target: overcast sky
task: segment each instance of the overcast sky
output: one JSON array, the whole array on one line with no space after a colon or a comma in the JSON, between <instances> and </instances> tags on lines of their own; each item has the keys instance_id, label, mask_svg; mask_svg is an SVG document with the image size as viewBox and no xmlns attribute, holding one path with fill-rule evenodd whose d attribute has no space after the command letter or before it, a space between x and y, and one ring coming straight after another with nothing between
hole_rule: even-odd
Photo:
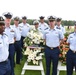
<instances>
[{"instance_id":1,"label":"overcast sky","mask_svg":"<svg viewBox=\"0 0 76 75\"><path fill-rule=\"evenodd\" d=\"M40 17L41 15L46 17L46 20L49 15L53 15L57 17L60 17L64 20L76 20L76 0L0 0L0 14L1 16L3 12L7 12L8 11L13 13L13 17L17 16L21 17L25 15L25 17L26 15L28 19L29 18L36 19L34 18L39 19L39 15Z\"/></svg>"}]
</instances>

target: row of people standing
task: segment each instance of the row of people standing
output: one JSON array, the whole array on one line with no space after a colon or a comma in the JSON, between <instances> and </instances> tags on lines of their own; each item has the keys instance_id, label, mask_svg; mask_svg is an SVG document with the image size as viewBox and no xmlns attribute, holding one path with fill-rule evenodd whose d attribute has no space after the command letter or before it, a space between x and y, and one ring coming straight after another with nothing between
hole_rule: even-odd
<instances>
[{"instance_id":1,"label":"row of people standing","mask_svg":"<svg viewBox=\"0 0 76 75\"><path fill-rule=\"evenodd\" d=\"M2 24L0 25L4 26L5 25L5 29L4 32L2 32L1 37L3 33L6 34L7 37L8 35L8 39L9 49L8 47L9 53L9 57L11 68L11 74L10 75L15 75L14 72L14 60L15 50L16 52L16 64L20 64L20 60L22 57L22 52L21 54L22 50L21 48L23 48L23 40L27 35L27 34L30 30L31 29L29 24L27 22L26 24L27 17L26 16L22 17L22 22L23 23L19 24L19 18L17 17L14 18L14 25L10 25L12 16L12 14L8 12L9 13L6 13L4 14L5 18L5 22L4 24L4 20L2 18L2 16L0 20L3 21ZM40 18L40 22L38 28L38 29L44 34L46 30L49 30L49 26L45 23L44 22L44 18L42 15ZM8 60L8 55L6 59L4 58L6 57L2 58L6 60L2 60L0 62L4 63L4 62ZM4 75L4 74L5 72L6 71L2 71L2 73L0 75ZM6 43L5 40L3 45ZM5 75L9 75L9 74L5 74ZM36 25L35 23L34 25ZM60 20L61 22L61 19Z\"/></svg>"},{"instance_id":2,"label":"row of people standing","mask_svg":"<svg viewBox=\"0 0 76 75\"><path fill-rule=\"evenodd\" d=\"M63 38L64 40L65 29L62 25L61 27L61 18L57 18L57 24L55 27L56 18L52 16L51 15L48 19L49 25L50 28L46 27L44 30L44 32L42 32L44 36L44 39L46 44L45 48L45 52L46 66L46 75L50 75L50 71L51 61L52 63L52 75L57 75L57 69L59 57L60 52L59 45L64 42ZM76 24L75 22L74 28L74 32L70 33L68 37L67 42L69 45L69 49L66 56L66 63L67 75L73 75L73 71L74 67L76 72ZM35 23L33 24L38 27L39 31L41 31L40 27L37 26L38 25L39 25L39 22L38 21L34 21Z\"/></svg>"},{"instance_id":3,"label":"row of people standing","mask_svg":"<svg viewBox=\"0 0 76 75\"><path fill-rule=\"evenodd\" d=\"M9 54L9 50L8 52L9 48L9 41L8 43L9 40L7 35L3 33L5 29L5 23L3 17L0 17L0 75L10 75L11 70L10 61L8 60Z\"/></svg>"},{"instance_id":4,"label":"row of people standing","mask_svg":"<svg viewBox=\"0 0 76 75\"><path fill-rule=\"evenodd\" d=\"M4 15L5 16L5 22L4 20L3 17L0 17L1 23L0 24L1 26L5 28L4 31L1 33L1 36L3 36L3 33L8 37L8 41L7 41L6 37L2 40L3 46L2 47L4 47L4 46L6 47L7 50L5 51L5 54L7 54L7 50L9 51L8 56L3 55L3 56L0 56L3 57L2 60L0 61L1 65L0 66L2 66L1 69L3 70L0 72L0 75L15 75L15 73L14 73L14 66L15 66L14 57L15 56L15 52L16 52L16 64L20 64L21 55L22 55L21 51L23 50L21 49L22 46L21 46L21 42L23 41L21 39L22 37L21 37L21 32L25 37L27 32L29 31L29 29L27 30L27 28L24 28L24 27L22 28L22 27L20 27L20 26L23 26L22 24L19 26L19 18L17 17L14 18L14 25L10 25L11 22L12 14L8 12L8 13L6 13ZM5 64L8 60L10 61L10 64L8 65L9 62L7 64ZM6 67L4 67L2 66L3 62L5 65L4 66L6 66ZM7 47L5 46L6 42L8 43ZM26 27L28 27L28 25L25 24ZM25 17L22 17L22 18L24 20ZM26 32L26 30L28 31ZM8 45L10 45L8 46ZM7 48L8 47L8 49ZM25 35L24 34L25 34ZM5 40L6 39L6 40ZM1 48L0 48L1 49ZM4 48L3 49L4 49ZM3 54L3 53L2 53ZM4 57L3 57L4 56ZM7 66L6 65L7 65ZM3 68L2 67L3 67ZM9 70L9 71L8 71Z\"/></svg>"}]
</instances>

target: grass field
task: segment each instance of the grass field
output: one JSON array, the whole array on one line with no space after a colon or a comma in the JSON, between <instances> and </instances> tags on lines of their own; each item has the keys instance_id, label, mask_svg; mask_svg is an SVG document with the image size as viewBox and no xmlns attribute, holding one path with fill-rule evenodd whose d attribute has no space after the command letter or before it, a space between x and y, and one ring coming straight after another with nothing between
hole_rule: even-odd
<instances>
[{"instance_id":1,"label":"grass field","mask_svg":"<svg viewBox=\"0 0 76 75\"><path fill-rule=\"evenodd\" d=\"M19 65L16 64L15 69L15 75L21 75L21 72L24 64L26 60L26 57L24 55L22 62L21 60L21 64ZM41 72L39 71L26 71L24 75L41 75ZM65 71L61 71L60 74L61 75L66 75L66 72ZM43 58L44 72L45 70L45 59ZM75 73L72 75L76 75ZM51 74L50 73L50 75L51 75Z\"/></svg>"}]
</instances>

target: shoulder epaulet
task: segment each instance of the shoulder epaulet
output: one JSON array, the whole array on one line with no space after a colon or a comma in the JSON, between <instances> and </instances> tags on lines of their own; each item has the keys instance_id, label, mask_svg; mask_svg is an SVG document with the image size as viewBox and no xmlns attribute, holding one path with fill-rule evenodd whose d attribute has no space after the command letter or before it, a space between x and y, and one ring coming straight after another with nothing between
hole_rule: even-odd
<instances>
[{"instance_id":1,"label":"shoulder epaulet","mask_svg":"<svg viewBox=\"0 0 76 75\"><path fill-rule=\"evenodd\" d=\"M43 30L41 28L38 29Z\"/></svg>"},{"instance_id":2,"label":"shoulder epaulet","mask_svg":"<svg viewBox=\"0 0 76 75\"><path fill-rule=\"evenodd\" d=\"M45 30L50 29L48 27L43 30Z\"/></svg>"},{"instance_id":3,"label":"shoulder epaulet","mask_svg":"<svg viewBox=\"0 0 76 75\"><path fill-rule=\"evenodd\" d=\"M2 34L8 37L9 36L5 33Z\"/></svg>"}]
</instances>

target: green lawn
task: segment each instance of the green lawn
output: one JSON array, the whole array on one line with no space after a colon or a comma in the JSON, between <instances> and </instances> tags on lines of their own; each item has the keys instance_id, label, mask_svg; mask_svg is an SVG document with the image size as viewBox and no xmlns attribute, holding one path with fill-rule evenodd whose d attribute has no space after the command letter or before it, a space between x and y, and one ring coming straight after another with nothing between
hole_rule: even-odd
<instances>
[{"instance_id":1,"label":"green lawn","mask_svg":"<svg viewBox=\"0 0 76 75\"><path fill-rule=\"evenodd\" d=\"M15 68L15 75L21 75L22 68L26 60L26 57L24 55L22 62L21 60L21 65L16 65ZM25 75L41 75L41 72L39 71L27 71L26 70ZM61 71L60 74L61 75L66 75L66 72L65 71ZM43 61L44 69L45 71L45 59L43 57ZM75 73L72 75L76 75Z\"/></svg>"}]
</instances>

